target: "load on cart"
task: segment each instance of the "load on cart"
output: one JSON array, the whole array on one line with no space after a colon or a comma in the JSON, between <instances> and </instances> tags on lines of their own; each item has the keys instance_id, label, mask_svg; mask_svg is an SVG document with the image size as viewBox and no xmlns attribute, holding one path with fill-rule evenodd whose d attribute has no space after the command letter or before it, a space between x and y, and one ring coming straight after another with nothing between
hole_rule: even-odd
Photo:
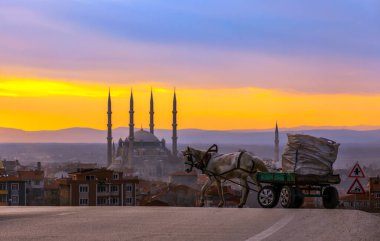
<instances>
[{"instance_id":1,"label":"load on cart","mask_svg":"<svg viewBox=\"0 0 380 241\"><path fill-rule=\"evenodd\" d=\"M339 144L331 140L323 138L319 138L307 135L294 135L288 134L288 142L286 147L282 156L282 172L263 172L257 173L257 181L266 184L258 193L258 201L261 206L265 208L271 208L276 206L280 200L281 207L288 208L297 208L301 207L304 201L304 197L322 197L323 205L326 208L335 208L339 203L339 197L337 189L331 185L340 183L340 175L333 175L333 164L336 160L339 148Z\"/></svg>"}]
</instances>

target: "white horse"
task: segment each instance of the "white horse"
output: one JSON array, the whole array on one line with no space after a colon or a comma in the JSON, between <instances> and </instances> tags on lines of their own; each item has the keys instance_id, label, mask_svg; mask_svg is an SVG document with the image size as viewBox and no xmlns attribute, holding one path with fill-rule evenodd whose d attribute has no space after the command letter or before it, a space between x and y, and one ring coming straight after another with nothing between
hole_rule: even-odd
<instances>
[{"instance_id":1,"label":"white horse","mask_svg":"<svg viewBox=\"0 0 380 241\"><path fill-rule=\"evenodd\" d=\"M220 196L220 201L217 207L222 207L225 201L223 196L222 181L236 178L240 179L240 184L243 189L241 200L238 206L240 209L245 205L249 193L248 176L250 176L254 183L261 188L261 184L257 182L256 177L257 171L268 172L268 170L262 160L258 156L253 156L246 152L237 152L225 154L217 154L218 149L215 144L206 151L202 151L189 147L182 153L187 158L185 164L189 166L186 171L191 173L193 166L199 169L209 177L209 179L204 185L201 190L200 207L204 206L204 197L206 192L211 185L216 181L219 198Z\"/></svg>"}]
</instances>

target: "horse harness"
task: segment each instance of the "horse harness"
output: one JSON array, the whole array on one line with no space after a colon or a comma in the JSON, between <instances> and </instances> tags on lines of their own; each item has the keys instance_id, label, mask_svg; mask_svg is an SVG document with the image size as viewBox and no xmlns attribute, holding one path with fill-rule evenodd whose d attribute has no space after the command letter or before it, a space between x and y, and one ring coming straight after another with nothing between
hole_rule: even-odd
<instances>
[{"instance_id":1,"label":"horse harness","mask_svg":"<svg viewBox=\"0 0 380 241\"><path fill-rule=\"evenodd\" d=\"M218 178L223 178L225 182L226 181L229 181L240 186L242 186L256 192L258 192L258 191L252 188L243 186L241 183L238 183L232 180L224 178L223 175L225 175L237 169L241 170L247 173L252 174L256 172L252 170L254 169L255 165L254 161L252 159L252 165L249 171L240 167L241 158L246 151L240 151L237 162L237 167L227 171L220 174L217 174L207 170L207 166L212 156L211 154L212 152L217 153L218 151L218 146L214 143L206 152L202 157L200 160L195 163L194 164L192 156L188 147L188 151L184 153L184 157L185 155L187 157L187 161L184 163L191 166L191 169L187 172L191 171L193 167L195 167L201 170L203 174L205 174L210 177L211 176L217 179ZM249 181L248 182L248 183L256 185L256 184Z\"/></svg>"},{"instance_id":2,"label":"horse harness","mask_svg":"<svg viewBox=\"0 0 380 241\"><path fill-rule=\"evenodd\" d=\"M231 172L237 169L247 173L249 174L253 174L254 173L253 168L254 170L255 164L253 160L252 161L252 165L250 169L251 170L247 170L240 167L240 165L241 159L243 155L246 151L242 150L244 151L240 151L237 161L237 167L222 173L217 176L222 176Z\"/></svg>"},{"instance_id":3,"label":"horse harness","mask_svg":"<svg viewBox=\"0 0 380 241\"><path fill-rule=\"evenodd\" d=\"M218 176L220 177L233 171L237 169L238 169L247 173L251 174L255 173L253 171L255 164L253 160L252 161L252 165L249 171L240 167L241 158L246 151L240 151L237 161L237 167L217 175L207 170L206 169L210 160L212 156L211 153L217 153L218 151L218 146L214 143L205 153L201 158L201 159L194 163L192 158L192 154L188 153L184 155L187 156L187 160L186 164L193 166L201 170L203 174L216 177Z\"/></svg>"}]
</instances>

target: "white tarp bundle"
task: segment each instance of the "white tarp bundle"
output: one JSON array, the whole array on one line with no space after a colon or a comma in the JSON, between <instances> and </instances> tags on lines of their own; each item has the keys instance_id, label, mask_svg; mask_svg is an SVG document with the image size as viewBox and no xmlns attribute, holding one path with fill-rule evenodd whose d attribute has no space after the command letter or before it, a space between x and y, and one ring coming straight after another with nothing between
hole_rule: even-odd
<instances>
[{"instance_id":1,"label":"white tarp bundle","mask_svg":"<svg viewBox=\"0 0 380 241\"><path fill-rule=\"evenodd\" d=\"M332 169L333 164L337 158L338 150L340 144L336 143L333 141L323 138L319 138L307 135L295 134L288 134L288 142L286 147L282 156L282 168L284 172L294 172L298 174L305 175L327 175L332 174L333 170ZM298 149L298 156L296 154ZM296 162L296 156L298 157Z\"/></svg>"}]
</instances>

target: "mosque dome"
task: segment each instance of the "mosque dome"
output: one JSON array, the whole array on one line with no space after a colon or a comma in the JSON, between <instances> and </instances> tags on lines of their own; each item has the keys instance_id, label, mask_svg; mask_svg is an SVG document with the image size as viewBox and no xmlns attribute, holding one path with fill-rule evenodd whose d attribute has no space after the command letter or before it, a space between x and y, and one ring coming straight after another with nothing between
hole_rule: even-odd
<instances>
[{"instance_id":1,"label":"mosque dome","mask_svg":"<svg viewBox=\"0 0 380 241\"><path fill-rule=\"evenodd\" d=\"M137 142L159 142L159 140L156 136L149 132L142 129L140 130L135 132L134 135L134 141Z\"/></svg>"}]
</instances>

